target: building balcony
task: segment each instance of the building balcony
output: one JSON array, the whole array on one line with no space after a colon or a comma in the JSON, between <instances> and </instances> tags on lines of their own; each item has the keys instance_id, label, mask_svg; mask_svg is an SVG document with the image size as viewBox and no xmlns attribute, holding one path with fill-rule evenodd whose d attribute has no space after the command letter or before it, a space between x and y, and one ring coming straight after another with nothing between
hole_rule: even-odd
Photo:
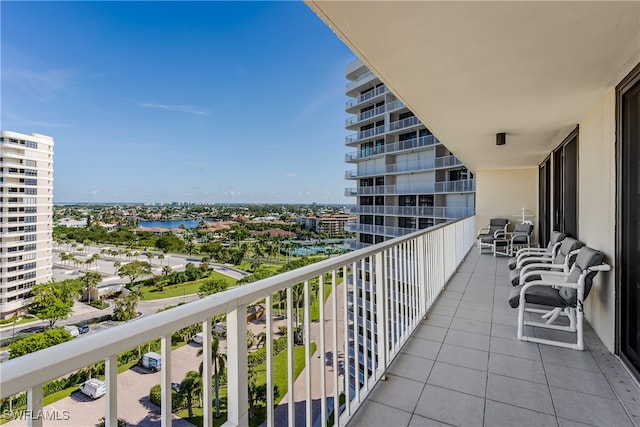
<instances>
[{"instance_id":1,"label":"building balcony","mask_svg":"<svg viewBox=\"0 0 640 427\"><path fill-rule=\"evenodd\" d=\"M351 113L355 113L354 109L364 102L367 101L372 100L383 95L388 92L387 86L383 85L361 95L354 99L350 100L346 102L346 112Z\"/></svg>"},{"instance_id":2,"label":"building balcony","mask_svg":"<svg viewBox=\"0 0 640 427\"><path fill-rule=\"evenodd\" d=\"M405 119L400 120L389 123L388 127L388 131L391 132L405 130L405 129L421 125L423 123L416 116L412 116Z\"/></svg>"},{"instance_id":3,"label":"building balcony","mask_svg":"<svg viewBox=\"0 0 640 427\"><path fill-rule=\"evenodd\" d=\"M353 117L351 117L345 120L345 128L349 129L353 126L357 126L362 125L364 121L372 119L381 115L387 112L391 112L405 107L405 104L399 100L395 100L390 102L386 104L375 108L361 113Z\"/></svg>"},{"instance_id":4,"label":"building balcony","mask_svg":"<svg viewBox=\"0 0 640 427\"><path fill-rule=\"evenodd\" d=\"M171 426L171 365L177 351L171 349L171 333L200 322L204 331L203 360L210 360L212 316L227 315L227 361L228 425L249 425L246 306L265 299L267 335L274 334L272 295L284 289L289 296L286 303L289 371L293 371L293 286L303 283L305 314L310 312L311 281L320 281L318 300L325 301L318 322L312 322L307 314L302 321L306 368L298 378L289 377L289 390L275 410L273 395L267 394L267 425L326 425L400 425L437 423L486 426L534 424L538 425L583 424L633 426L640 392L620 363L587 326L585 337L587 350L580 352L516 340L516 310L509 308L506 300L510 289L505 258L498 258L472 250L475 242L475 217L469 217L376 245L205 298L34 353L0 363L1 399L27 390L29 410L36 414L60 404L43 408L42 384L98 361L105 361L107 394L104 398L104 412L94 414L96 419L103 415L114 426L121 406L139 404L122 400L117 373L117 354L143 344L156 337L161 337L163 367L161 371L162 402L160 414L152 414L163 426ZM213 425L211 364L205 362L203 379L204 427ZM367 301L349 296L365 274L376 282L375 300ZM350 319L359 318L371 339L349 339L359 334ZM274 372L269 358L266 367L267 390L272 389ZM346 402L336 412L334 403L343 392ZM345 371L361 379L357 384L344 378ZM267 340L267 355L273 350L271 340ZM317 346L317 354L312 354L312 340ZM127 419L130 424L138 424L143 420ZM343 285L345 278L356 285ZM43 425L37 418L30 425ZM356 351L356 341L363 347Z\"/></svg>"},{"instance_id":5,"label":"building balcony","mask_svg":"<svg viewBox=\"0 0 640 427\"><path fill-rule=\"evenodd\" d=\"M466 217L472 215L474 211L474 207L458 207L436 206L353 206L349 208L349 212L353 214L387 215L400 216L433 217L451 219L457 219Z\"/></svg>"},{"instance_id":6,"label":"building balcony","mask_svg":"<svg viewBox=\"0 0 640 427\"><path fill-rule=\"evenodd\" d=\"M356 133L345 137L345 145L349 145L365 139L374 137L381 134L385 133L386 129L385 124L380 126L376 127L362 131Z\"/></svg>"},{"instance_id":7,"label":"building balcony","mask_svg":"<svg viewBox=\"0 0 640 427\"><path fill-rule=\"evenodd\" d=\"M355 188L345 188L345 196L371 195L396 194L424 194L447 193L462 193L475 191L475 178L462 180L419 184L388 185L374 186L362 186Z\"/></svg>"},{"instance_id":8,"label":"building balcony","mask_svg":"<svg viewBox=\"0 0 640 427\"><path fill-rule=\"evenodd\" d=\"M408 150L412 150L423 147L431 147L442 143L432 135L424 136L381 146L365 149L345 154L345 161L352 163L360 160L387 153L387 154L396 153Z\"/></svg>"},{"instance_id":9,"label":"building balcony","mask_svg":"<svg viewBox=\"0 0 640 427\"><path fill-rule=\"evenodd\" d=\"M346 84L345 88L345 92L347 96L356 96L362 86L375 80L378 78L370 71L358 77L357 79Z\"/></svg>"}]
</instances>

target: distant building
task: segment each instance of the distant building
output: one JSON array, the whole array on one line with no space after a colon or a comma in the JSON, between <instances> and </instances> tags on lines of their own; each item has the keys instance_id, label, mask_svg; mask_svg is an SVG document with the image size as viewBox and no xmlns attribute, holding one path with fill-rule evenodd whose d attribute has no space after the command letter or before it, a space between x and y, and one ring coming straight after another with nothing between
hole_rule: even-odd
<instances>
[{"instance_id":1,"label":"distant building","mask_svg":"<svg viewBox=\"0 0 640 427\"><path fill-rule=\"evenodd\" d=\"M58 221L56 225L63 226L71 228L82 228L86 227L87 223L87 219L81 220L76 220L72 218L64 218L59 221Z\"/></svg>"},{"instance_id":2,"label":"distant building","mask_svg":"<svg viewBox=\"0 0 640 427\"><path fill-rule=\"evenodd\" d=\"M345 228L347 224L355 220L356 216L345 214L331 214L331 215L312 217L304 217L305 228L319 233L321 232L326 234L329 236L342 236L345 232Z\"/></svg>"},{"instance_id":3,"label":"distant building","mask_svg":"<svg viewBox=\"0 0 640 427\"><path fill-rule=\"evenodd\" d=\"M0 131L0 182L1 186L0 211L0 234L2 238L0 244L0 318L10 317L27 305L30 301L29 296L33 285L50 281L52 277L53 177L53 150L54 142L51 137L38 134L24 134L8 131Z\"/></svg>"}]
</instances>

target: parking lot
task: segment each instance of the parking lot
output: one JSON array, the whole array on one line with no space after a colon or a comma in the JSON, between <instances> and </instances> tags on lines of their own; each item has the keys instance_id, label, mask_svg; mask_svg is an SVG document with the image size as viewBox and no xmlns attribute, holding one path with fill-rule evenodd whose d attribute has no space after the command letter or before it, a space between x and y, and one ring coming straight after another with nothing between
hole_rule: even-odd
<instances>
[{"instance_id":1,"label":"parking lot","mask_svg":"<svg viewBox=\"0 0 640 427\"><path fill-rule=\"evenodd\" d=\"M161 372L153 372L137 367L135 367L118 375L118 417L126 420L129 424L142 427L149 426L156 426L160 424L160 408L150 403L148 394L152 386L161 382ZM42 422L46 426L94 426L105 413L105 405L106 399L102 397L94 400L77 391L69 396L44 408L44 415L47 419ZM181 382L187 372L193 370L197 371L201 360L197 353L201 346L191 343L172 352L171 375L172 382ZM10 427L27 426L27 419L17 419L4 425ZM192 426L191 424L174 416L172 426Z\"/></svg>"}]
</instances>

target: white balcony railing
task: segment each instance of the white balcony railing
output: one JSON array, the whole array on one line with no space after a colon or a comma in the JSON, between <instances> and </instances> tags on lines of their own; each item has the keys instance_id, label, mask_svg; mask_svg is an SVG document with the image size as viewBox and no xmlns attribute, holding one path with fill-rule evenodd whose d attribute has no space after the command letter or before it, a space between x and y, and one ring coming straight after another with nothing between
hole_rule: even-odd
<instances>
[{"instance_id":1,"label":"white balcony railing","mask_svg":"<svg viewBox=\"0 0 640 427\"><path fill-rule=\"evenodd\" d=\"M351 108L363 102L383 94L387 92L388 90L386 86L382 85L370 91L366 92L362 94L358 97L354 99L350 100L346 102L346 109Z\"/></svg>"},{"instance_id":2,"label":"white balcony railing","mask_svg":"<svg viewBox=\"0 0 640 427\"><path fill-rule=\"evenodd\" d=\"M281 291L286 292L288 343L288 393L281 403L286 404L288 425L304 424L310 425L317 419L322 426L339 411L333 422L334 426L344 425L363 401L426 314L444 286L475 242L475 216L417 232L250 284L242 286L40 351L0 363L1 399L27 390L28 413L41 414L43 410L43 383L100 361L105 361L107 394L104 398L106 423L112 426L117 424L118 407L131 402L118 402L117 355L156 338L161 338L162 367L161 376L162 399L160 421L162 426L171 426L171 334L190 325L201 324L204 332L203 353L203 426L213 425L212 394L211 338L211 318L224 313L227 319L227 386L228 400L227 425L242 426L249 424L246 307L257 301L265 300L267 336L273 336L272 296ZM311 327L315 328L318 364L312 364L311 339L304 339L305 359L304 389L293 376L294 318L293 289L302 290L304 303L303 337L311 337ZM325 301L325 285L330 285L318 324L310 322L311 282L319 284L317 300ZM266 389L273 390L274 377L271 339L267 340ZM349 338L358 334L358 324L365 327L371 338L363 341L364 351L353 351ZM370 280L367 289L375 287L374 301L353 300L349 303L349 292L365 295L363 276ZM287 421L275 419L273 394L267 392L266 425L271 426ZM365 381L358 382L342 377L342 372L353 372ZM295 389L301 390L303 404L295 405ZM29 425L42 426L42 418L32 418ZM304 423L294 412L304 407ZM346 404L336 406L341 393L345 394ZM372 368L370 374L364 366Z\"/></svg>"},{"instance_id":3,"label":"white balcony railing","mask_svg":"<svg viewBox=\"0 0 640 427\"><path fill-rule=\"evenodd\" d=\"M391 153L418 148L431 146L440 144L440 141L432 135L428 135L417 138L414 138L386 145L373 147L345 154L345 161L350 162L377 155L387 153Z\"/></svg>"},{"instance_id":4,"label":"white balcony railing","mask_svg":"<svg viewBox=\"0 0 640 427\"><path fill-rule=\"evenodd\" d=\"M474 208L465 206L458 207L436 206L353 206L349 208L349 212L353 214L389 215L398 216L432 217L452 219L458 219L473 215Z\"/></svg>"},{"instance_id":5,"label":"white balcony railing","mask_svg":"<svg viewBox=\"0 0 640 427\"><path fill-rule=\"evenodd\" d=\"M405 107L405 104L399 100L395 100L383 105L363 112L353 117L351 117L345 120L345 127L349 127L355 124L368 119L378 116L387 112L393 111Z\"/></svg>"},{"instance_id":6,"label":"white balcony railing","mask_svg":"<svg viewBox=\"0 0 640 427\"><path fill-rule=\"evenodd\" d=\"M390 195L397 194L421 194L444 193L469 192L475 191L475 178L463 180L437 182L433 183L413 184L385 185L375 186L360 186L356 188L345 188L345 196L372 195L381 195L386 194Z\"/></svg>"}]
</instances>

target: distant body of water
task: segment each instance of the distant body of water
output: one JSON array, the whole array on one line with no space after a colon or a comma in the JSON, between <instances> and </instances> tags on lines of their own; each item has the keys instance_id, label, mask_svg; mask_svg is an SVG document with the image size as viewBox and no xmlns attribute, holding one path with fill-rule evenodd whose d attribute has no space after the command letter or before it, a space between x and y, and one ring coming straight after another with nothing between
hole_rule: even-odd
<instances>
[{"instance_id":1,"label":"distant body of water","mask_svg":"<svg viewBox=\"0 0 640 427\"><path fill-rule=\"evenodd\" d=\"M144 221L140 222L139 227L142 228L179 228L183 224L187 229L191 229L196 228L201 221L199 220L172 220L168 221ZM206 220L203 222L212 222Z\"/></svg>"}]
</instances>

